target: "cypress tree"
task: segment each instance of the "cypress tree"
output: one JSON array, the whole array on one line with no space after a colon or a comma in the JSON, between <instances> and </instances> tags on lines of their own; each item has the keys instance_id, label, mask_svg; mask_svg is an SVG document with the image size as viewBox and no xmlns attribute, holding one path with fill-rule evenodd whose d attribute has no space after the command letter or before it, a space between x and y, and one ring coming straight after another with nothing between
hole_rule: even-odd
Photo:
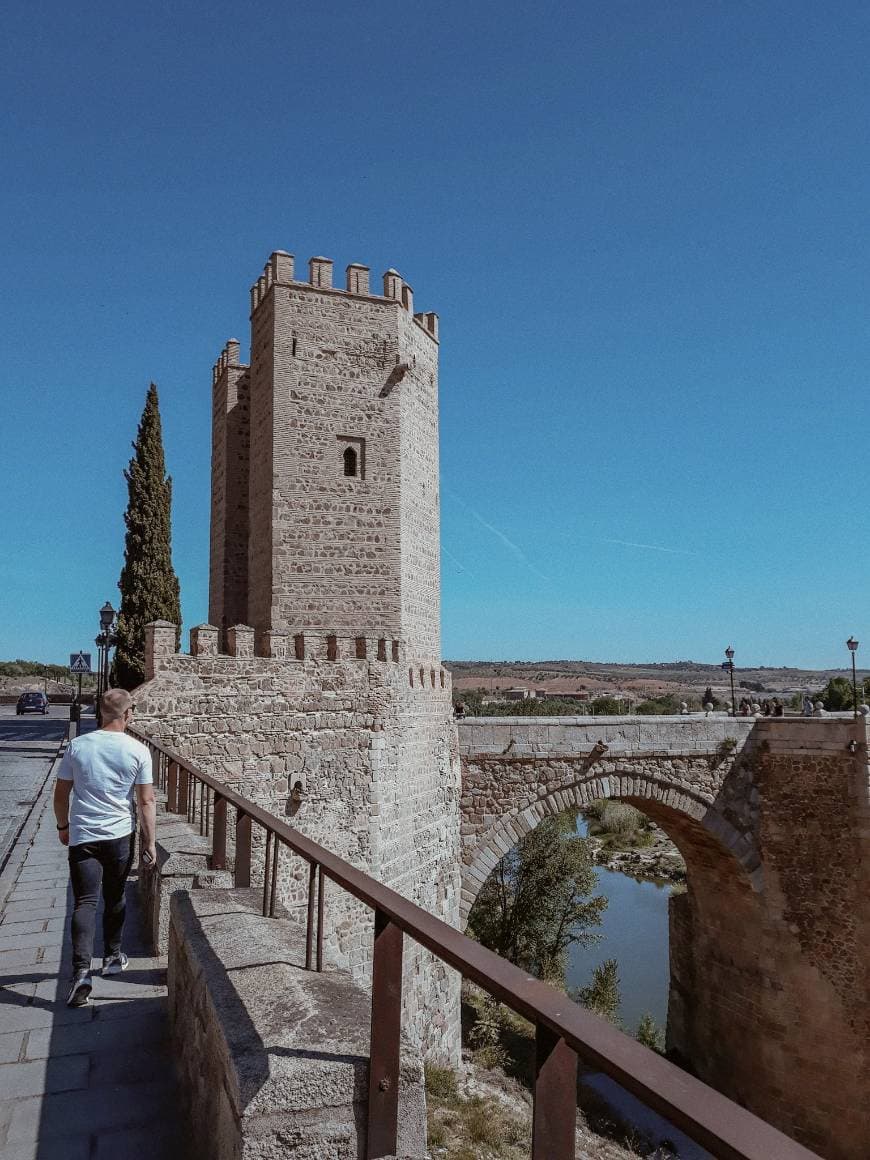
<instances>
[{"instance_id":1,"label":"cypress tree","mask_svg":"<svg viewBox=\"0 0 870 1160\"><path fill-rule=\"evenodd\" d=\"M133 447L134 454L124 474L128 485L128 505L124 516L126 528L124 562L119 581L121 599L117 630L117 646L114 665L114 682L129 691L144 681L144 641L146 624L159 618L181 625L179 583L171 563L171 508L172 480L166 473L157 388L151 383Z\"/></svg>"}]
</instances>

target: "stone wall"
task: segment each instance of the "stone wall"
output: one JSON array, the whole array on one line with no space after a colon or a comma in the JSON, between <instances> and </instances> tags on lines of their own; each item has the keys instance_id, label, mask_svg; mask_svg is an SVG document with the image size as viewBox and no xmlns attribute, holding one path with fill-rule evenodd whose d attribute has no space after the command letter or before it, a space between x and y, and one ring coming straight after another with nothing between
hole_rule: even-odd
<instances>
[{"instance_id":1,"label":"stone wall","mask_svg":"<svg viewBox=\"0 0 870 1160\"><path fill-rule=\"evenodd\" d=\"M249 436L250 460L248 487L248 566L247 616L243 622L254 626L260 632L273 626L275 608L273 594L274 564L274 496L275 488L274 443L275 378L274 373L274 299L271 294L252 314L251 323Z\"/></svg>"},{"instance_id":2,"label":"stone wall","mask_svg":"<svg viewBox=\"0 0 870 1160\"><path fill-rule=\"evenodd\" d=\"M438 344L407 308L399 316L400 360L408 369L397 391L400 406L401 550L401 602L403 626L408 639L413 642L418 656L440 658L440 617L432 612L440 607L440 498L438 420ZM405 302L411 288L404 286Z\"/></svg>"},{"instance_id":3,"label":"stone wall","mask_svg":"<svg viewBox=\"0 0 870 1160\"><path fill-rule=\"evenodd\" d=\"M343 971L304 971L304 933L290 921L264 918L232 890L178 892L172 897L168 965L169 1007L180 1094L199 1160L261 1160L291 1154L299 1160L357 1160L366 1154L368 1110L370 1001ZM397 1160L423 1160L426 1154L425 1100L420 1055L404 1042L399 1073L399 1134Z\"/></svg>"},{"instance_id":4,"label":"stone wall","mask_svg":"<svg viewBox=\"0 0 870 1160\"><path fill-rule=\"evenodd\" d=\"M689 1061L699 1076L830 1160L853 1160L870 1154L870 1122L864 1101L870 1079L870 997L867 948L870 931L866 870L870 856L870 814L868 806L867 736L864 724L845 721L791 722L784 729L775 722L759 722L761 740L754 758L754 783L759 795L758 843L763 867L763 888L758 894L740 887L739 880L703 868L689 877L687 894L673 898L671 914L671 989L668 1043Z\"/></svg>"},{"instance_id":5,"label":"stone wall","mask_svg":"<svg viewBox=\"0 0 870 1160\"><path fill-rule=\"evenodd\" d=\"M450 923L458 924L459 878L458 837L459 768L449 675L439 667L414 665L413 681L404 663L350 658L333 662L241 656L164 654L153 661L156 676L136 692L138 726L310 837ZM406 998L404 1020L409 1035L429 1055L457 1059L459 1044L458 977L409 940L405 944ZM357 981L368 986L373 932L371 912L330 883L327 893L326 949L332 961L349 970ZM307 870L298 859L282 855L279 896L287 907L298 906L305 897ZM262 868L262 837L255 826L254 869ZM291 792L298 781L304 795L297 809Z\"/></svg>"},{"instance_id":6,"label":"stone wall","mask_svg":"<svg viewBox=\"0 0 870 1160\"><path fill-rule=\"evenodd\" d=\"M250 433L250 378L247 367L239 364L240 343L233 338L227 344L213 370L210 576L209 581L209 620L224 633L229 626L247 622L249 437Z\"/></svg>"}]
</instances>

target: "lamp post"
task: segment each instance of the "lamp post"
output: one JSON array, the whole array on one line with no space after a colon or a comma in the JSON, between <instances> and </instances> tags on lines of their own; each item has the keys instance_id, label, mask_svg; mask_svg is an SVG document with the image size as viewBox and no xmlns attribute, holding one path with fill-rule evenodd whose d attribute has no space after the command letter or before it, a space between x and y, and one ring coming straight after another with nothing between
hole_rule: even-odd
<instances>
[{"instance_id":1,"label":"lamp post","mask_svg":"<svg viewBox=\"0 0 870 1160\"><path fill-rule=\"evenodd\" d=\"M857 687L856 672L856 653L858 648L859 642L851 636L846 643L851 654L852 668L853 704L853 718L857 721L858 713Z\"/></svg>"},{"instance_id":2,"label":"lamp post","mask_svg":"<svg viewBox=\"0 0 870 1160\"><path fill-rule=\"evenodd\" d=\"M100 702L102 695L108 690L109 668L109 651L114 641L113 627L116 615L111 603L107 601L99 611L100 626L101 631L95 641L99 650L98 686L96 714L99 725L101 722L101 715Z\"/></svg>"},{"instance_id":3,"label":"lamp post","mask_svg":"<svg viewBox=\"0 0 870 1160\"><path fill-rule=\"evenodd\" d=\"M734 650L730 644L725 651L726 661L722 663L722 668L729 671L732 708L732 716L736 718L736 704L734 684L734 662L733 664Z\"/></svg>"},{"instance_id":4,"label":"lamp post","mask_svg":"<svg viewBox=\"0 0 870 1160\"><path fill-rule=\"evenodd\" d=\"M102 653L104 642L104 634L100 633L95 639L95 644L98 651L97 683L96 688L95 717L99 725L101 717L100 710L100 702L102 694L103 664Z\"/></svg>"}]
</instances>

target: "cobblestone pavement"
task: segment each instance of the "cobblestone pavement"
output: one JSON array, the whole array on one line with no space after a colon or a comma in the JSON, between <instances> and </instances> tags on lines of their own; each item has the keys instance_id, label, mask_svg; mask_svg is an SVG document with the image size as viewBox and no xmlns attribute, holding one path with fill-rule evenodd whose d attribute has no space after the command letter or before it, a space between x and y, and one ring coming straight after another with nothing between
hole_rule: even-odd
<instances>
[{"instance_id":1,"label":"cobblestone pavement","mask_svg":"<svg viewBox=\"0 0 870 1160\"><path fill-rule=\"evenodd\" d=\"M58 842L51 804L52 776L9 861L12 875L16 858L21 864L0 920L0 1159L5 1160L175 1160L190 1154L180 1131L169 1045L164 961L150 958L143 945L135 881L128 883L128 912L123 943L131 962L127 972L104 979L95 974L90 1006L78 1010L65 1007L71 973L69 927L71 905L65 848ZM98 935L97 956L103 954Z\"/></svg>"},{"instance_id":2,"label":"cobblestone pavement","mask_svg":"<svg viewBox=\"0 0 870 1160\"><path fill-rule=\"evenodd\" d=\"M49 767L68 726L69 710L67 706L53 706L48 716L36 715L15 716L15 705L0 707L0 868L15 841L19 829L37 796Z\"/></svg>"}]
</instances>

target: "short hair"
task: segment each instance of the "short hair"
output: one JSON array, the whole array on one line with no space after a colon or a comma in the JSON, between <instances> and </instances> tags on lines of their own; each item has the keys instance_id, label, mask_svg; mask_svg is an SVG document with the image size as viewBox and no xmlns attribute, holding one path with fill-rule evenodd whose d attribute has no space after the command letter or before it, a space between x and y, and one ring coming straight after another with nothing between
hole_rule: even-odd
<instances>
[{"instance_id":1,"label":"short hair","mask_svg":"<svg viewBox=\"0 0 870 1160\"><path fill-rule=\"evenodd\" d=\"M118 688L108 690L102 695L101 702L102 720L104 724L109 723L122 718L125 712L133 706L133 700L128 691Z\"/></svg>"}]
</instances>

